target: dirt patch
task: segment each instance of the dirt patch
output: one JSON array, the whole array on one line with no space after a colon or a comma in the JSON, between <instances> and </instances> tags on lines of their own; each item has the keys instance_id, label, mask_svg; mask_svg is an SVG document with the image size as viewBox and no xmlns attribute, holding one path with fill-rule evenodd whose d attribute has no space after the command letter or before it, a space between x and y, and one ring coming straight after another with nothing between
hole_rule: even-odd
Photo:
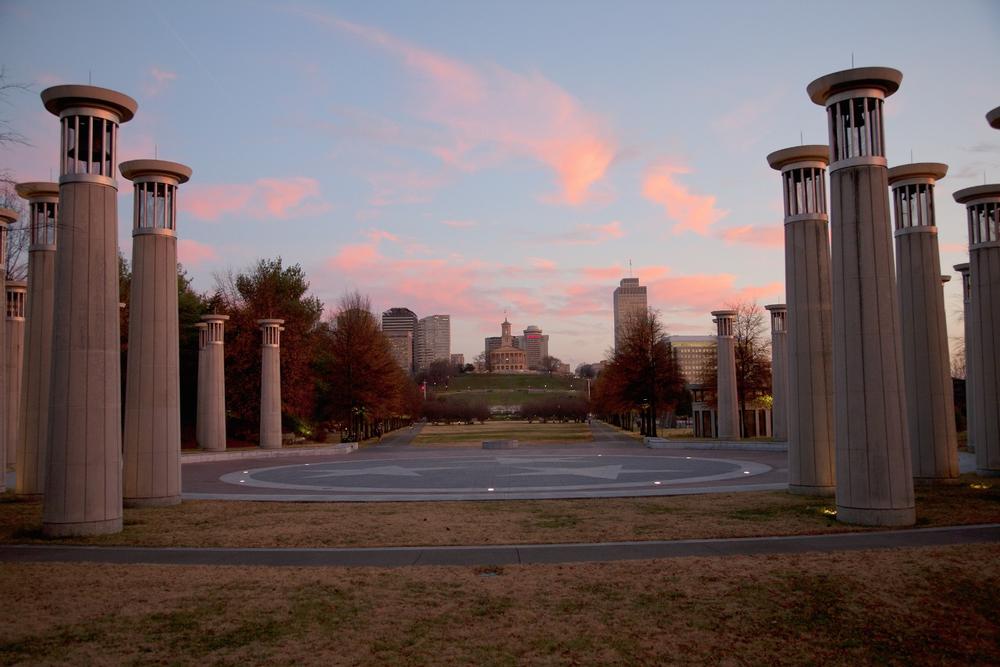
<instances>
[{"instance_id":1,"label":"dirt patch","mask_svg":"<svg viewBox=\"0 0 1000 667\"><path fill-rule=\"evenodd\" d=\"M187 501L176 507L127 509L122 534L63 541L67 543L150 546L283 547L386 546L587 542L709 538L830 533L865 529L838 523L830 513L834 508L832 499L810 498L779 492L748 492L664 497L507 501L366 503L283 503L231 501ZM932 526L1000 522L1000 484L992 484L970 475L954 486L917 488L917 526ZM9 495L0 505L0 542L41 542L41 502L14 502Z\"/></svg>"},{"instance_id":2,"label":"dirt patch","mask_svg":"<svg viewBox=\"0 0 1000 667\"><path fill-rule=\"evenodd\" d=\"M1000 637L995 611L1000 603L1000 545L965 546L844 553L680 559L615 563L488 567L428 567L397 569L275 568L67 564L5 564L0 573L5 602L0 608L0 663L122 664L127 663L270 664L745 664L994 664Z\"/></svg>"}]
</instances>

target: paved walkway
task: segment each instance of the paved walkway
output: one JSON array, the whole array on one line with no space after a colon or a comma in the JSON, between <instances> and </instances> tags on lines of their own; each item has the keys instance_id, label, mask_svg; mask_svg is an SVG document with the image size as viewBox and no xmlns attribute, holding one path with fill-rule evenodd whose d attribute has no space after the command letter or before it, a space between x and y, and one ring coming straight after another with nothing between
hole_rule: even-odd
<instances>
[{"instance_id":1,"label":"paved walkway","mask_svg":"<svg viewBox=\"0 0 1000 667\"><path fill-rule=\"evenodd\" d=\"M136 564L262 566L393 567L423 565L477 566L611 561L699 556L704 557L768 554L790 554L989 543L1000 543L1000 524L800 536L577 544L542 544L487 546L362 548L307 549L86 547L49 545L0 545L0 562L71 562Z\"/></svg>"}]
</instances>

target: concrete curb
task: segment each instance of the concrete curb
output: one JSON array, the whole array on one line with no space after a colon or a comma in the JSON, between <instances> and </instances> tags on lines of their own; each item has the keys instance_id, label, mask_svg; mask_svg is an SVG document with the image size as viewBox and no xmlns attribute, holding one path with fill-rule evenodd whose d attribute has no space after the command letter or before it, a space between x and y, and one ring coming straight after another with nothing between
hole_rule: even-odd
<instances>
[{"instance_id":1,"label":"concrete curb","mask_svg":"<svg viewBox=\"0 0 1000 667\"><path fill-rule=\"evenodd\" d=\"M277 458L339 454L345 454L358 450L358 443L352 442L322 447L267 449L256 448L252 449L231 450L218 452L201 452L181 453L181 464L224 461L231 460Z\"/></svg>"},{"instance_id":2,"label":"concrete curb","mask_svg":"<svg viewBox=\"0 0 1000 667\"><path fill-rule=\"evenodd\" d=\"M702 450L758 451L763 452L788 452L788 447L787 443L746 442L730 441L673 440L647 438L646 447L652 449Z\"/></svg>"},{"instance_id":3,"label":"concrete curb","mask_svg":"<svg viewBox=\"0 0 1000 667\"><path fill-rule=\"evenodd\" d=\"M89 562L93 563L255 566L393 567L424 565L482 566L638 560L684 557L713 557L851 551L859 550L943 546L1000 542L1000 524L981 525L792 536L635 542L414 547L332 548L164 548L43 545L0 545L0 562Z\"/></svg>"}]
</instances>

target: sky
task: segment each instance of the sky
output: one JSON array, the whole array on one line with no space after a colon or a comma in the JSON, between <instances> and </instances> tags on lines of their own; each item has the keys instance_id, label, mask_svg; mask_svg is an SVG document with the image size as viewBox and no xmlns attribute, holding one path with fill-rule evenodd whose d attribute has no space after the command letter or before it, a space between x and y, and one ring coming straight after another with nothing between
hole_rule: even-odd
<instances>
[{"instance_id":1,"label":"sky","mask_svg":"<svg viewBox=\"0 0 1000 667\"><path fill-rule=\"evenodd\" d=\"M44 110L37 93L51 85L88 82L129 94L139 102L136 118L120 128L119 160L156 157L192 166L193 178L179 190L179 258L199 291L212 291L216 274L275 256L304 267L313 291L332 313L342 295L355 289L370 296L377 310L406 305L420 315L451 314L453 352L473 358L507 314L516 332L533 323L550 335L550 353L572 364L601 360L613 342L612 291L633 266L670 334L712 333L710 311L738 301L784 302L781 179L765 162L768 152L803 143L827 143L826 114L806 97L806 84L821 75L855 66L890 66L904 72L902 87L885 103L888 164L916 161L945 162L950 172L936 190L943 270L968 259L964 211L950 196L957 189L1000 179L1000 133L988 127L984 113L1000 104L1000 2L817 2L323 2L84 2L0 0L0 62L9 81L29 83L30 93L11 92L0 104L0 115L32 144L0 149L0 166L19 180L57 180L58 121ZM119 178L119 244L130 254L131 184ZM945 287L950 334L961 339L961 288L955 279Z\"/></svg>"}]
</instances>

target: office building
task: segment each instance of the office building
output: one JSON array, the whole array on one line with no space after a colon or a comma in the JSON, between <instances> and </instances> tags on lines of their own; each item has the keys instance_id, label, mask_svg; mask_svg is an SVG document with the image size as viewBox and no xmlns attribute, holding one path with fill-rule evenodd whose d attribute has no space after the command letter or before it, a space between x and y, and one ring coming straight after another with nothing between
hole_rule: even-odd
<instances>
[{"instance_id":1,"label":"office building","mask_svg":"<svg viewBox=\"0 0 1000 667\"><path fill-rule=\"evenodd\" d=\"M631 319L646 312L647 306L647 287L639 285L639 278L623 278L613 294L614 338L614 346L617 351L628 324Z\"/></svg>"},{"instance_id":2,"label":"office building","mask_svg":"<svg viewBox=\"0 0 1000 667\"><path fill-rule=\"evenodd\" d=\"M415 363L418 371L427 370L433 361L441 360L450 361L450 315L439 314L426 317L417 321L416 338L414 345Z\"/></svg>"}]
</instances>

